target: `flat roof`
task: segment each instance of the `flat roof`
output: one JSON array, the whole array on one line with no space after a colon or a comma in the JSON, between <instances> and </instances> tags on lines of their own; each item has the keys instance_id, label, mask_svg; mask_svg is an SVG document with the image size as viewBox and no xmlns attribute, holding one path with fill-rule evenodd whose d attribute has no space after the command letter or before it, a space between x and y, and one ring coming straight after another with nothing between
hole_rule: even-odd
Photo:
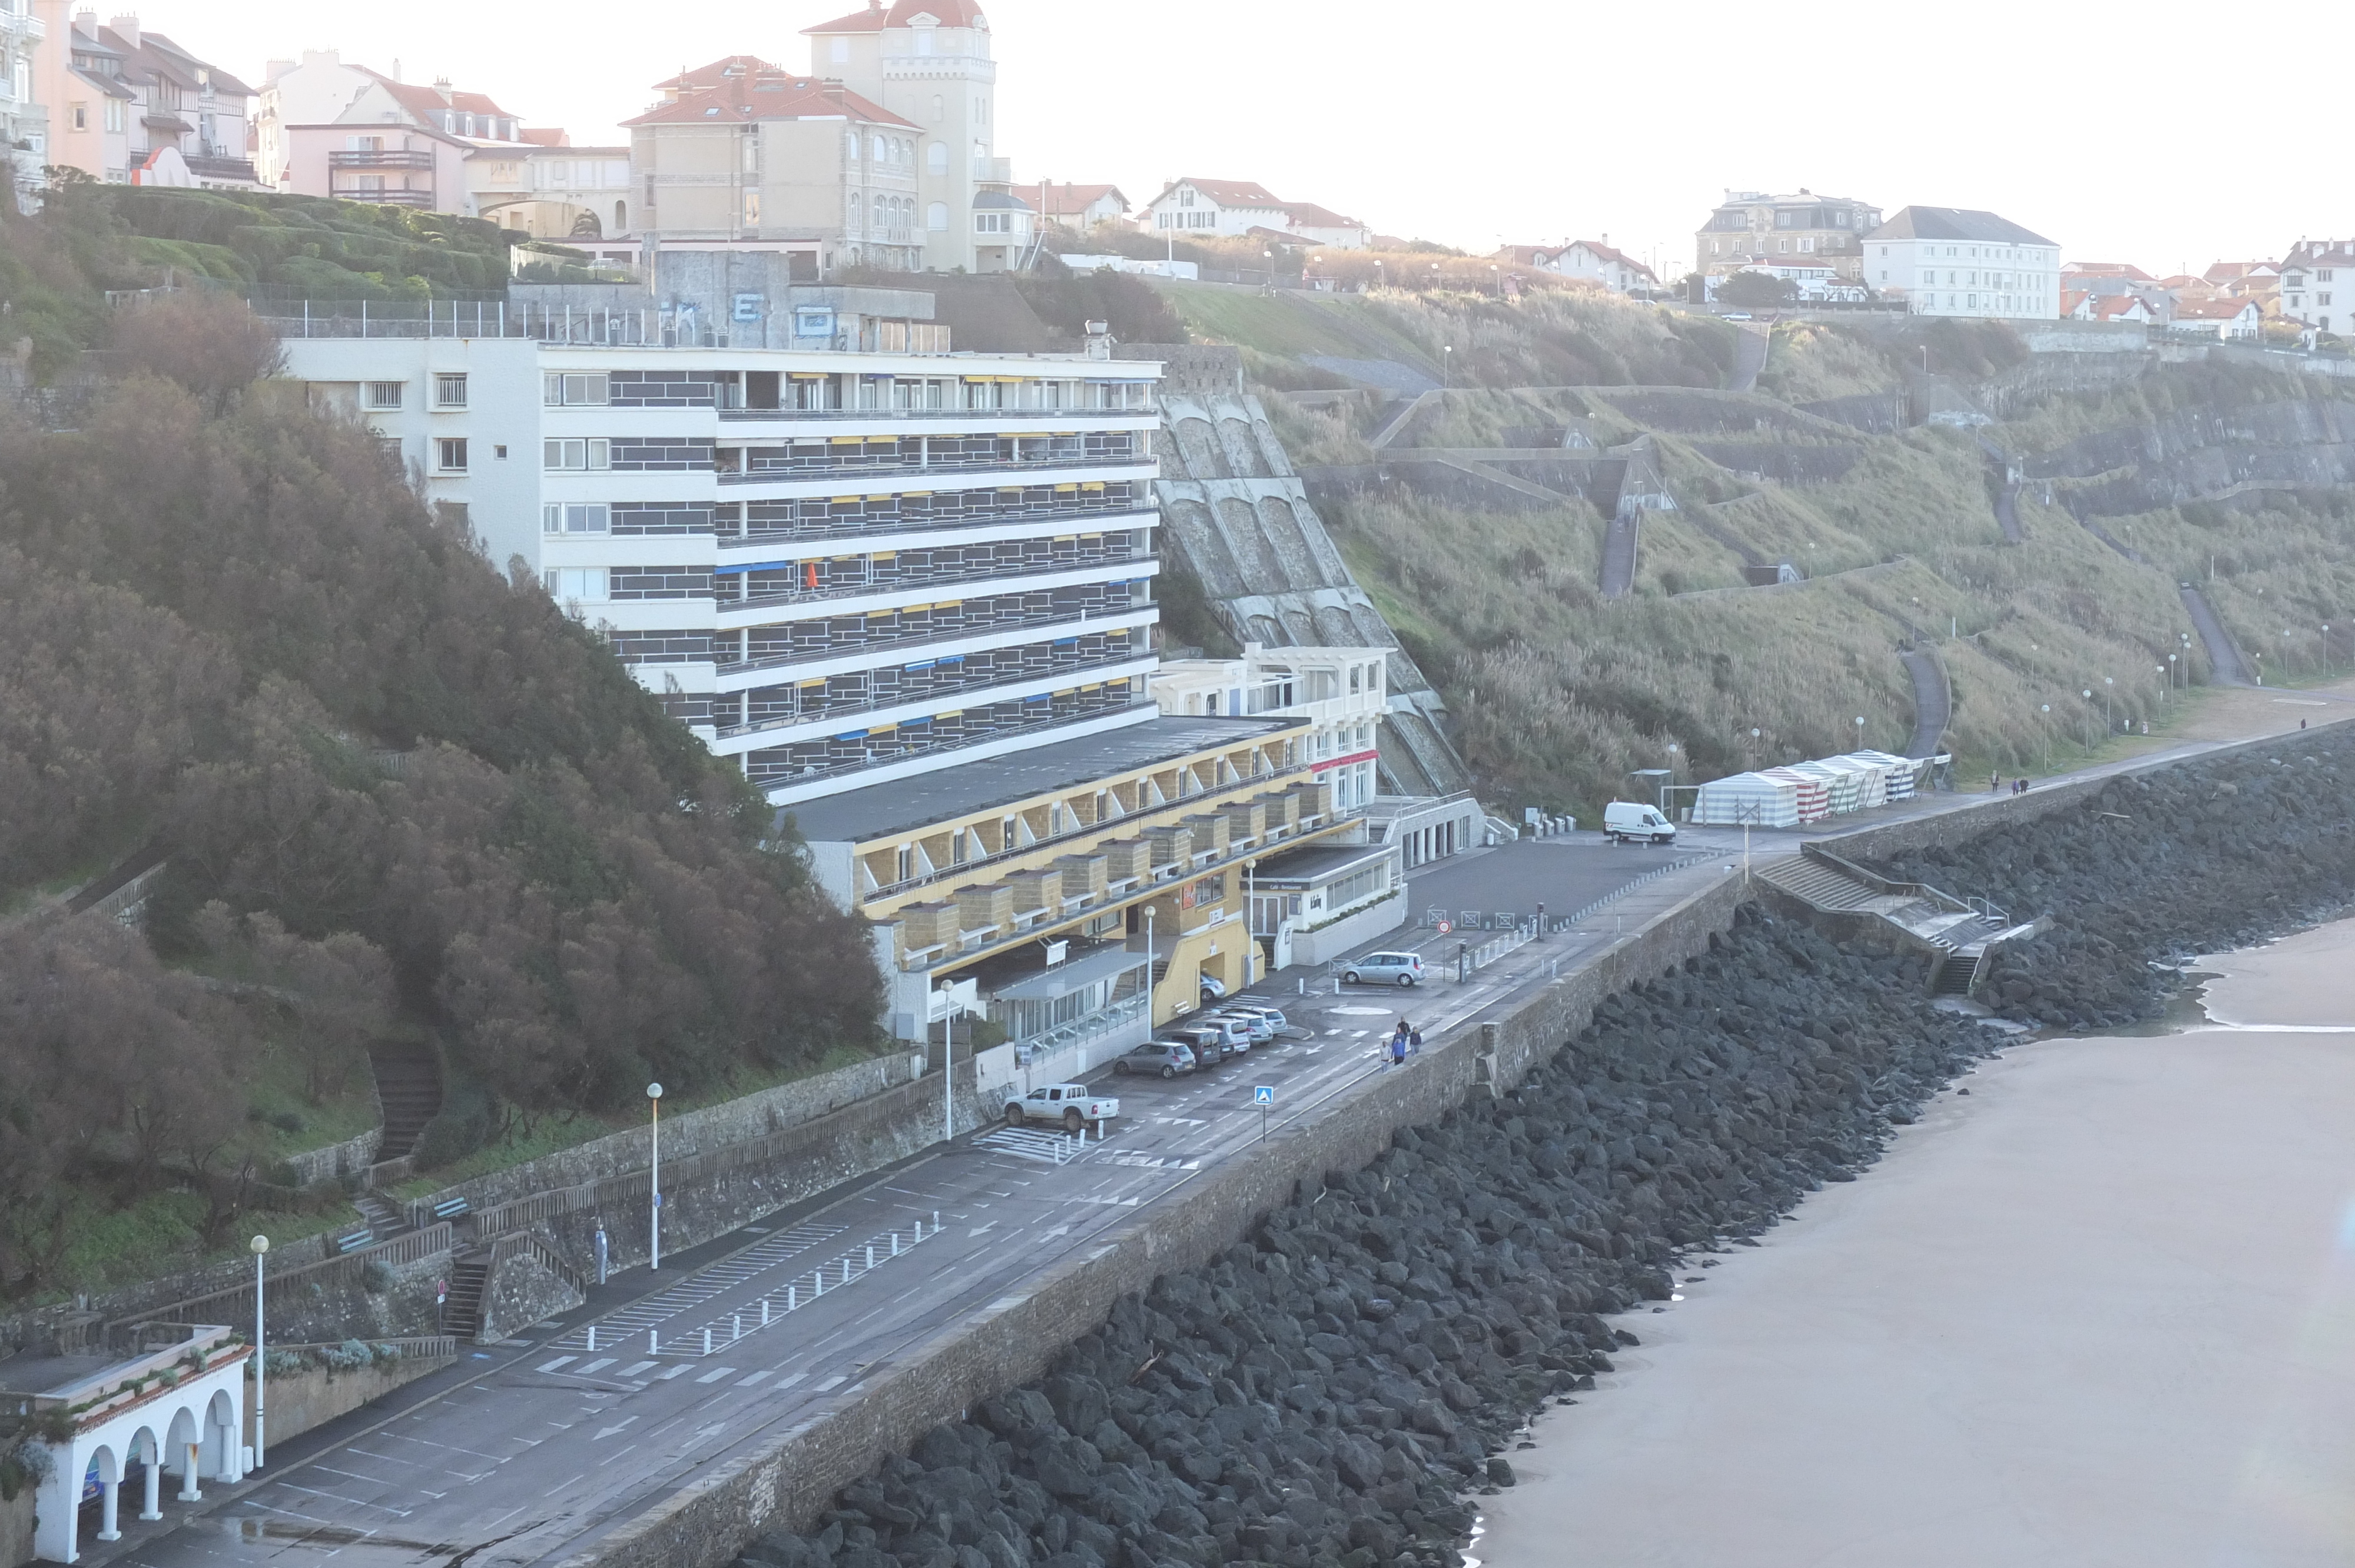
<instances>
[{"instance_id":1,"label":"flat roof","mask_svg":"<svg viewBox=\"0 0 2355 1568\"><path fill-rule=\"evenodd\" d=\"M1223 717L1159 716L1146 722L888 781L778 809L780 825L790 820L806 842L861 842L926 827L1122 774L1147 769L1191 754L1298 728L1304 721Z\"/></svg>"},{"instance_id":2,"label":"flat roof","mask_svg":"<svg viewBox=\"0 0 2355 1568\"><path fill-rule=\"evenodd\" d=\"M1313 844L1257 863L1252 873L1252 885L1262 886L1273 883L1300 883L1313 886L1359 864L1398 853L1398 846L1391 844Z\"/></svg>"}]
</instances>

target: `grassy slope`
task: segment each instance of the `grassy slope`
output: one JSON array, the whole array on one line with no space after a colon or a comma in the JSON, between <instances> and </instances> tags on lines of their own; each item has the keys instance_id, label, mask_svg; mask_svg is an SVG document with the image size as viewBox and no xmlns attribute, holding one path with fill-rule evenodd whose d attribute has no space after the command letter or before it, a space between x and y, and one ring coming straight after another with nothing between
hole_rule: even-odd
<instances>
[{"instance_id":1,"label":"grassy slope","mask_svg":"<svg viewBox=\"0 0 2355 1568\"><path fill-rule=\"evenodd\" d=\"M1789 416L1761 398L1753 416L1730 404L1734 429L1691 439L1664 428L1650 432L1686 514L1646 518L1635 599L1604 605L1594 591L1603 522L1588 506L1507 513L1394 499L1332 507L1327 520L1355 572L1453 702L1465 747L1493 799L1593 811L1632 768L1676 763L1688 778L1853 747L1860 715L1868 745L1902 750L1913 729L1913 693L1896 651L1912 629L1938 642L1956 687L1952 733L1963 774L2039 768L2050 745L2080 749L2089 687L2129 721L2166 722L2156 667L2189 629L2172 584L2201 580L2245 646L2278 663L2284 627L2301 672L2318 665L2322 623L2338 626L2338 662L2355 662L2355 499L2275 496L2233 507L2192 505L2113 523L2158 565L2128 563L2060 511L2021 498L2026 543L2009 546L1994 521L1988 467L1972 435L1936 428L1878 437ZM1779 332L1762 388L1799 403L1891 388L1926 346L1933 369L1964 376L1998 370L2017 356L1987 334L1923 334L1883 344L1805 326ZM1508 429L1581 419L1607 446L1646 428L1600 397L1555 387L1489 386L1450 392L1415 428L1414 445L1492 446ZM1995 436L2022 450L2219 397L2328 394L2263 378L2245 387L2164 380L2102 397L2055 396ZM1861 447L1857 465L1837 482L1806 485L1755 482L1710 461L1693 443L1718 440ZM1334 409L1275 411L1288 441L1306 438L1305 461L1350 461L1385 415L1372 401ZM1738 584L1741 558L1726 534L1764 559L1793 558L1816 580L1796 590L1692 594ZM1383 295L1368 311L1388 320L1421 309L1435 341L1464 324L1442 302ZM1621 354L1660 341L1659 313L1626 306L1625 321L1596 327ZM1215 320L1220 334L1272 354L1295 338L1252 339L1252 316L1232 309Z\"/></svg>"}]
</instances>

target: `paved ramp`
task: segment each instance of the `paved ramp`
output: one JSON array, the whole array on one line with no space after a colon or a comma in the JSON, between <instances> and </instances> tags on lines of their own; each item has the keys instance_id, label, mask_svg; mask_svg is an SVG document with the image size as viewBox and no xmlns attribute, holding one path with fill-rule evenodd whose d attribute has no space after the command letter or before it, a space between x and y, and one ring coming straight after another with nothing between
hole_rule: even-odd
<instances>
[{"instance_id":1,"label":"paved ramp","mask_svg":"<svg viewBox=\"0 0 2355 1568\"><path fill-rule=\"evenodd\" d=\"M2245 686L2255 684L2247 663L2222 621L2200 590L2185 585L2179 588L2179 596L2206 649L2216 684Z\"/></svg>"},{"instance_id":2,"label":"paved ramp","mask_svg":"<svg viewBox=\"0 0 2355 1568\"><path fill-rule=\"evenodd\" d=\"M1943 662L1929 648L1914 647L1900 654L1912 679L1917 722L1906 756L1916 758L1934 757L1942 749L1940 743L1951 721L1952 701L1950 684Z\"/></svg>"}]
</instances>

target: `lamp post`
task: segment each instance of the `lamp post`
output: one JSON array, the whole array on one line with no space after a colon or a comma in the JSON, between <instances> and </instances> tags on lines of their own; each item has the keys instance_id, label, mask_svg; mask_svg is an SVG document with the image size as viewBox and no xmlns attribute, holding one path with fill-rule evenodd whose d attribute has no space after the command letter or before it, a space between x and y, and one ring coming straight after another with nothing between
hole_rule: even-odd
<instances>
[{"instance_id":1,"label":"lamp post","mask_svg":"<svg viewBox=\"0 0 2355 1568\"><path fill-rule=\"evenodd\" d=\"M2094 694L2089 688L2081 690L2081 695L2087 705L2085 712L2086 723L2085 747L2089 757L2092 750L2090 736L2090 704Z\"/></svg>"},{"instance_id":2,"label":"lamp post","mask_svg":"<svg viewBox=\"0 0 2355 1568\"><path fill-rule=\"evenodd\" d=\"M2115 678L2105 676L2104 695L2105 721L2105 734L2115 733L2115 727L2111 701L2112 694L2115 685Z\"/></svg>"},{"instance_id":3,"label":"lamp post","mask_svg":"<svg viewBox=\"0 0 2355 1568\"><path fill-rule=\"evenodd\" d=\"M1502 299L1501 280L1499 265L1492 263L1490 269L1492 275L1492 283L1498 298Z\"/></svg>"},{"instance_id":4,"label":"lamp post","mask_svg":"<svg viewBox=\"0 0 2355 1568\"><path fill-rule=\"evenodd\" d=\"M1146 934L1147 940L1147 980L1146 988L1147 998L1148 1032L1158 1030L1157 1000L1155 993L1156 980L1154 968L1157 961L1154 937L1155 907L1149 903L1144 908Z\"/></svg>"},{"instance_id":5,"label":"lamp post","mask_svg":"<svg viewBox=\"0 0 2355 1568\"><path fill-rule=\"evenodd\" d=\"M255 1234L249 1244L256 1263L255 1332L254 1337L254 1469L261 1468L265 1457L265 1285L264 1264L271 1242L265 1234Z\"/></svg>"},{"instance_id":6,"label":"lamp post","mask_svg":"<svg viewBox=\"0 0 2355 1568\"><path fill-rule=\"evenodd\" d=\"M1858 715L1854 721L1857 730L1857 748L1859 752L1864 749L1864 730L1867 719L1862 715Z\"/></svg>"},{"instance_id":7,"label":"lamp post","mask_svg":"<svg viewBox=\"0 0 2355 1568\"><path fill-rule=\"evenodd\" d=\"M2050 704L2041 705L2041 711L2044 717L2044 724L2042 738L2043 751L2043 770L2050 774L2050 745L2049 716L2051 710Z\"/></svg>"},{"instance_id":8,"label":"lamp post","mask_svg":"<svg viewBox=\"0 0 2355 1568\"><path fill-rule=\"evenodd\" d=\"M2179 654L2171 652L2168 656L2168 664L2165 668L2168 687L2171 690L2175 683L2175 675Z\"/></svg>"},{"instance_id":9,"label":"lamp post","mask_svg":"<svg viewBox=\"0 0 2355 1568\"><path fill-rule=\"evenodd\" d=\"M662 1198L659 1179L659 1103L664 1092L659 1081L648 1084L646 1094L650 1103L651 1149L650 1268L659 1270L661 1253L660 1215Z\"/></svg>"},{"instance_id":10,"label":"lamp post","mask_svg":"<svg viewBox=\"0 0 2355 1568\"><path fill-rule=\"evenodd\" d=\"M1443 387L1452 386L1452 344L1443 344Z\"/></svg>"}]
</instances>

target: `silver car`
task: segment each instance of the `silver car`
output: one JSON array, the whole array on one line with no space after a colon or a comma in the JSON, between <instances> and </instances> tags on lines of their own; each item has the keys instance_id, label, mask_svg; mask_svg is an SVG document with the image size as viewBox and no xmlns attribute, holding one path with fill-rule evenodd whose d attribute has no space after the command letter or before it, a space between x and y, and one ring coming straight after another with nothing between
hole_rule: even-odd
<instances>
[{"instance_id":1,"label":"silver car","mask_svg":"<svg viewBox=\"0 0 2355 1568\"><path fill-rule=\"evenodd\" d=\"M1290 1032L1289 1021L1280 1009L1252 999L1232 1004L1221 1011L1256 1017L1267 1023L1273 1036Z\"/></svg>"},{"instance_id":2,"label":"silver car","mask_svg":"<svg viewBox=\"0 0 2355 1568\"><path fill-rule=\"evenodd\" d=\"M1423 962L1419 955L1410 951L1368 952L1342 966L1340 977L1345 983L1391 984L1403 988L1420 984L1424 977Z\"/></svg>"},{"instance_id":3,"label":"silver car","mask_svg":"<svg viewBox=\"0 0 2355 1568\"><path fill-rule=\"evenodd\" d=\"M1156 1041L1133 1049L1114 1060L1114 1073L1124 1075L1131 1074L1155 1075L1166 1079L1196 1070L1198 1061L1189 1046L1167 1041Z\"/></svg>"},{"instance_id":4,"label":"silver car","mask_svg":"<svg viewBox=\"0 0 2355 1568\"><path fill-rule=\"evenodd\" d=\"M1267 1043L1273 1038L1273 1028L1267 1021L1250 1009L1230 1006L1208 1016L1221 1022L1231 1021L1241 1024L1246 1031L1248 1043L1253 1044Z\"/></svg>"}]
</instances>

